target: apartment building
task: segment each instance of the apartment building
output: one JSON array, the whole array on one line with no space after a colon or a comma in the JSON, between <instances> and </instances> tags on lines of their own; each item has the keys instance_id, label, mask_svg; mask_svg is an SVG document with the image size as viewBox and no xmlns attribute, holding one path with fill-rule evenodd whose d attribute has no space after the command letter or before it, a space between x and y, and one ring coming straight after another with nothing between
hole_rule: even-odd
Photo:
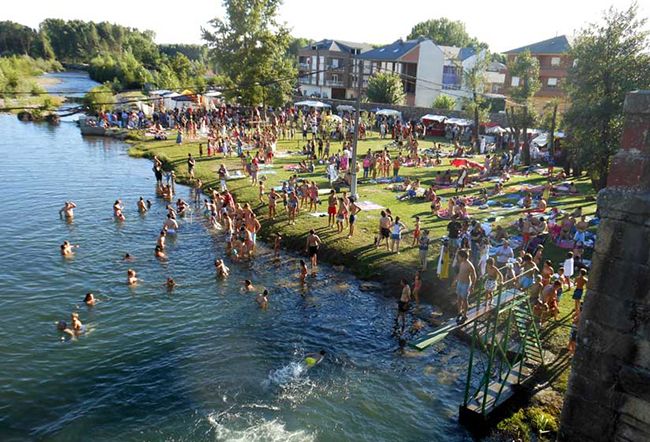
<instances>
[{"instance_id":1,"label":"apartment building","mask_svg":"<svg viewBox=\"0 0 650 442\"><path fill-rule=\"evenodd\" d=\"M303 95L323 98L344 99L351 99L356 98L356 81L352 74L354 58L373 48L369 44L326 39L314 43L299 50L298 55L299 89Z\"/></svg>"},{"instance_id":2,"label":"apartment building","mask_svg":"<svg viewBox=\"0 0 650 442\"><path fill-rule=\"evenodd\" d=\"M560 98L560 111L564 110L568 104L567 97L564 87L568 74L568 70L572 64L572 60L569 55L570 45L566 36L563 35L535 43L511 50L504 53L507 57L509 63L515 60L518 55L527 50L539 61L540 69L539 78L540 76L541 88L533 98L533 104L537 111L541 111L546 103L553 98ZM506 73L505 88L506 95L509 88L518 86L520 79L512 76Z\"/></svg>"},{"instance_id":3,"label":"apartment building","mask_svg":"<svg viewBox=\"0 0 650 442\"><path fill-rule=\"evenodd\" d=\"M484 53L477 53L473 48L461 48L437 45L429 39L421 37L414 40L398 40L388 45L370 50L359 55L363 63L363 88L367 88L367 81L375 72L395 72L401 76L406 96L406 104L411 106L430 107L438 95L445 94L455 99L457 109L461 108L463 99L471 96L464 86L463 77L465 70L470 69ZM356 66L353 70L353 79L356 79Z\"/></svg>"}]
</instances>

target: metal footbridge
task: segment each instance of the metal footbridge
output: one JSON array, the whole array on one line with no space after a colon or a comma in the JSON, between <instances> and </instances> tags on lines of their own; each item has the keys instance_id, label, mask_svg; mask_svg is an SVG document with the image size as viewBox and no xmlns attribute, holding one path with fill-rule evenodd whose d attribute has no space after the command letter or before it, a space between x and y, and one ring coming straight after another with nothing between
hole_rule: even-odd
<instances>
[{"instance_id":1,"label":"metal footbridge","mask_svg":"<svg viewBox=\"0 0 650 442\"><path fill-rule=\"evenodd\" d=\"M471 298L466 320L461 324L452 318L417 340L410 343L413 348L422 351L443 340L452 333L463 335L469 338L470 351L463 403L459 407L460 422L472 425L485 425L500 406L513 396L520 385L533 375L538 368L544 365L544 351L541 344L537 322L533 312L529 294L519 288L519 279L523 274L515 278L505 281L494 291L491 304L486 304L485 278L480 278L475 286L478 287Z\"/></svg>"}]
</instances>

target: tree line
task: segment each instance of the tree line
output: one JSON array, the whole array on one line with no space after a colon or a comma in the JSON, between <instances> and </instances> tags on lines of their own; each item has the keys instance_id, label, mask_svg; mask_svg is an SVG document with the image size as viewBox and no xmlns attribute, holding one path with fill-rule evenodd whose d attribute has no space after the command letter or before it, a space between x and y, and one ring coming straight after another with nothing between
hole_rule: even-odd
<instances>
[{"instance_id":1,"label":"tree line","mask_svg":"<svg viewBox=\"0 0 650 442\"><path fill-rule=\"evenodd\" d=\"M106 22L99 23L77 20L46 19L39 26L38 30L13 22L5 21L0 22L0 56L4 57L13 55L28 56L35 59L56 60L64 63L87 64L91 78L102 83L110 82L114 90L141 88L147 85L163 88L194 87L200 89L205 87L206 83L204 76L209 69L206 47L201 45L157 45L154 40L155 34L151 31L145 31Z\"/></svg>"}]
</instances>

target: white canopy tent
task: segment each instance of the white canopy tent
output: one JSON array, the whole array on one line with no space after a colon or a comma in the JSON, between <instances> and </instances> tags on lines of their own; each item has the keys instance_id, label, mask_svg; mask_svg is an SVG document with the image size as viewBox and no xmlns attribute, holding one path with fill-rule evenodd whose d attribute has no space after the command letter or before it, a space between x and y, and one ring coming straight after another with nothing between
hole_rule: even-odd
<instances>
[{"instance_id":1,"label":"white canopy tent","mask_svg":"<svg viewBox=\"0 0 650 442\"><path fill-rule=\"evenodd\" d=\"M507 132L508 131L500 126L493 126L487 128L486 131L487 134L502 134Z\"/></svg>"},{"instance_id":2,"label":"white canopy tent","mask_svg":"<svg viewBox=\"0 0 650 442\"><path fill-rule=\"evenodd\" d=\"M445 121L446 124L460 126L470 126L472 123L472 121L467 119L457 118L450 118Z\"/></svg>"},{"instance_id":3,"label":"white canopy tent","mask_svg":"<svg viewBox=\"0 0 650 442\"><path fill-rule=\"evenodd\" d=\"M355 111L355 107L351 105L347 105L341 104L342 105L337 105L336 108L338 112L353 112Z\"/></svg>"},{"instance_id":4,"label":"white canopy tent","mask_svg":"<svg viewBox=\"0 0 650 442\"><path fill-rule=\"evenodd\" d=\"M447 117L442 115L426 114L419 119L422 121L426 121L424 120L439 122L439 123L447 121Z\"/></svg>"},{"instance_id":5,"label":"white canopy tent","mask_svg":"<svg viewBox=\"0 0 650 442\"><path fill-rule=\"evenodd\" d=\"M393 117L401 119L402 115L403 114L399 111L392 109L379 109L376 113L376 115L381 116Z\"/></svg>"},{"instance_id":6,"label":"white canopy tent","mask_svg":"<svg viewBox=\"0 0 650 442\"><path fill-rule=\"evenodd\" d=\"M296 106L301 106L317 108L328 108L332 107L328 104L324 103L320 101L310 100L303 100L305 101L300 101L293 104Z\"/></svg>"}]
</instances>

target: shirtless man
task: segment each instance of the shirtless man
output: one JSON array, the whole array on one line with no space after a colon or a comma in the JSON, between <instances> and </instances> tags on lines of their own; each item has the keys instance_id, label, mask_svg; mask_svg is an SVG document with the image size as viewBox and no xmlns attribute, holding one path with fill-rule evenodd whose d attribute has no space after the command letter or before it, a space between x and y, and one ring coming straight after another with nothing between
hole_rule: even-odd
<instances>
[{"instance_id":1,"label":"shirtless man","mask_svg":"<svg viewBox=\"0 0 650 442\"><path fill-rule=\"evenodd\" d=\"M222 259L215 259L215 264L214 262L216 272L218 276L224 278L228 276L229 276L229 268L227 267Z\"/></svg>"},{"instance_id":2,"label":"shirtless man","mask_svg":"<svg viewBox=\"0 0 650 442\"><path fill-rule=\"evenodd\" d=\"M128 269L127 272L127 284L131 286L132 286L138 283L138 279L135 270L131 269Z\"/></svg>"},{"instance_id":3,"label":"shirtless man","mask_svg":"<svg viewBox=\"0 0 650 442\"><path fill-rule=\"evenodd\" d=\"M77 207L75 203L71 201L66 201L62 209L60 209L59 214L64 217L68 220L71 220L74 216L74 209Z\"/></svg>"},{"instance_id":4,"label":"shirtless man","mask_svg":"<svg viewBox=\"0 0 650 442\"><path fill-rule=\"evenodd\" d=\"M495 265L495 260L491 257L486 260L486 273L487 275L484 286L486 293L486 311L490 305L491 307L494 292L503 281L503 275Z\"/></svg>"},{"instance_id":5,"label":"shirtless man","mask_svg":"<svg viewBox=\"0 0 650 442\"><path fill-rule=\"evenodd\" d=\"M167 259L167 255L164 252L162 248L158 245L156 245L154 253L154 256L158 259L165 260Z\"/></svg>"},{"instance_id":6,"label":"shirtless man","mask_svg":"<svg viewBox=\"0 0 650 442\"><path fill-rule=\"evenodd\" d=\"M166 230L167 233L172 234L176 233L179 227L178 223L172 214L168 214L166 219L163 224L163 230Z\"/></svg>"},{"instance_id":7,"label":"shirtless man","mask_svg":"<svg viewBox=\"0 0 650 442\"><path fill-rule=\"evenodd\" d=\"M332 189L328 197L328 227L335 227L335 221L337 210L337 202L336 191Z\"/></svg>"},{"instance_id":8,"label":"shirtless man","mask_svg":"<svg viewBox=\"0 0 650 442\"><path fill-rule=\"evenodd\" d=\"M349 197L349 233L347 237L350 238L354 235L354 227L355 223L358 213L362 210L356 203L353 197Z\"/></svg>"},{"instance_id":9,"label":"shirtless man","mask_svg":"<svg viewBox=\"0 0 650 442\"><path fill-rule=\"evenodd\" d=\"M96 299L93 294L89 292L89 293L86 294L83 301L87 306L91 307L95 305L96 303Z\"/></svg>"},{"instance_id":10,"label":"shirtless man","mask_svg":"<svg viewBox=\"0 0 650 442\"><path fill-rule=\"evenodd\" d=\"M279 198L279 196L273 187L271 190L268 195L269 205L269 217L272 221L274 219L276 215L276 211L277 201Z\"/></svg>"},{"instance_id":11,"label":"shirtless man","mask_svg":"<svg viewBox=\"0 0 650 442\"><path fill-rule=\"evenodd\" d=\"M467 320L468 301L468 297L477 278L476 270L473 265L468 259L469 256L467 250L462 249L457 252L457 256L459 261L459 270L452 285L456 285L456 290L459 313L458 315L457 322L462 323Z\"/></svg>"},{"instance_id":12,"label":"shirtless man","mask_svg":"<svg viewBox=\"0 0 650 442\"><path fill-rule=\"evenodd\" d=\"M397 320L401 319L402 323L402 332L405 328L406 314L408 312L409 306L411 299L411 289L408 283L405 279L402 279L401 282L402 291L398 303L398 315Z\"/></svg>"},{"instance_id":13,"label":"shirtless man","mask_svg":"<svg viewBox=\"0 0 650 442\"><path fill-rule=\"evenodd\" d=\"M389 250L389 246L390 228L392 221L385 211L381 211L381 216L379 220L379 232L376 244L376 248L380 248L381 242L385 240L386 244L386 249Z\"/></svg>"},{"instance_id":14,"label":"shirtless man","mask_svg":"<svg viewBox=\"0 0 650 442\"><path fill-rule=\"evenodd\" d=\"M147 203L144 201L143 197L140 197L138 203L137 202L138 211L141 213L146 213L148 210Z\"/></svg>"},{"instance_id":15,"label":"shirtless man","mask_svg":"<svg viewBox=\"0 0 650 442\"><path fill-rule=\"evenodd\" d=\"M244 279L243 285L242 292L250 292L255 291L255 288L250 280L246 279L245 281Z\"/></svg>"},{"instance_id":16,"label":"shirtless man","mask_svg":"<svg viewBox=\"0 0 650 442\"><path fill-rule=\"evenodd\" d=\"M321 244L321 240L315 233L314 229L311 229L307 238L306 243L306 250L309 254L311 266L312 276L315 276L318 263L318 249Z\"/></svg>"},{"instance_id":17,"label":"shirtless man","mask_svg":"<svg viewBox=\"0 0 650 442\"><path fill-rule=\"evenodd\" d=\"M163 251L165 250L166 242L166 237L167 233L165 229L163 229L162 231L161 229L159 236L157 240L156 247Z\"/></svg>"}]
</instances>

